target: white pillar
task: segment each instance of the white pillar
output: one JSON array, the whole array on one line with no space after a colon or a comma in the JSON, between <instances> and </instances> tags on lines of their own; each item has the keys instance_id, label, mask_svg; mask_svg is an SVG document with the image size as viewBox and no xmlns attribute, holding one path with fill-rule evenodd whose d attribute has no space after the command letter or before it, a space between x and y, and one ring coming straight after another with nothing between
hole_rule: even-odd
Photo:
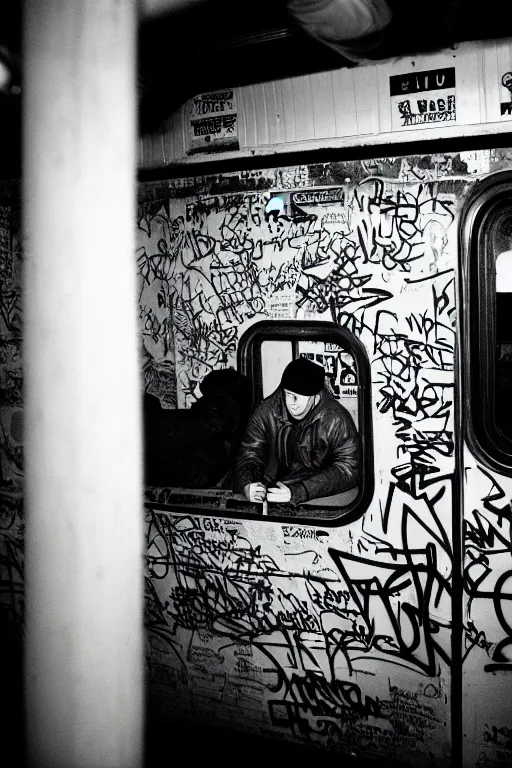
<instances>
[{"instance_id":1,"label":"white pillar","mask_svg":"<svg viewBox=\"0 0 512 768\"><path fill-rule=\"evenodd\" d=\"M130 768L141 765L143 693L141 442L134 248L135 212L135 70L136 0L25 0L24 35L24 135L23 204L25 257L24 290L25 438L26 452L26 704L30 765L56 768Z\"/></svg>"}]
</instances>

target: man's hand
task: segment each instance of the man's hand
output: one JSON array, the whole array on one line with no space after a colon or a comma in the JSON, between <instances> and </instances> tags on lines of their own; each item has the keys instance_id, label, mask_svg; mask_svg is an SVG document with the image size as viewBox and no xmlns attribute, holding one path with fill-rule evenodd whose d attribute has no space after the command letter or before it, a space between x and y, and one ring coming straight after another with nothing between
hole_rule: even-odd
<instances>
[{"instance_id":1,"label":"man's hand","mask_svg":"<svg viewBox=\"0 0 512 768\"><path fill-rule=\"evenodd\" d=\"M277 487L272 487L268 489L267 496L267 501L275 503L286 503L290 502L291 498L291 491L289 487L285 485L281 482L277 482Z\"/></svg>"},{"instance_id":2,"label":"man's hand","mask_svg":"<svg viewBox=\"0 0 512 768\"><path fill-rule=\"evenodd\" d=\"M248 484L244 488L244 493L247 499L252 502L259 503L265 501L267 494L267 490L265 485L261 483L257 482Z\"/></svg>"}]
</instances>

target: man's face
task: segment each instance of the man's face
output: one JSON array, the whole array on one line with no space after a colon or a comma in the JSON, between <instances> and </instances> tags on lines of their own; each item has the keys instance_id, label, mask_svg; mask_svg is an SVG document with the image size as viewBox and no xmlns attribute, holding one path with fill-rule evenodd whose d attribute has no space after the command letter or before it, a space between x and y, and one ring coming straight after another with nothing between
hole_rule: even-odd
<instances>
[{"instance_id":1,"label":"man's face","mask_svg":"<svg viewBox=\"0 0 512 768\"><path fill-rule=\"evenodd\" d=\"M284 391L286 406L289 413L294 419L301 420L310 412L314 404L315 396L308 396L297 394L285 389Z\"/></svg>"}]
</instances>

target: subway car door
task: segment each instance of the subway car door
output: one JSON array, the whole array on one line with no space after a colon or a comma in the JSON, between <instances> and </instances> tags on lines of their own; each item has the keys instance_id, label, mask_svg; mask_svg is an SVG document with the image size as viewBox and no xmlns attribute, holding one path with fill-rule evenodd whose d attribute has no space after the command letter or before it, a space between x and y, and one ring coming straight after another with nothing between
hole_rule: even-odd
<instances>
[{"instance_id":1,"label":"subway car door","mask_svg":"<svg viewBox=\"0 0 512 768\"><path fill-rule=\"evenodd\" d=\"M464 502L463 637L462 693L464 764L467 768L512 764L512 544L511 540L512 480L512 173L505 171L490 176L475 185L466 204L461 224L461 246L463 261L461 288L462 429L464 436L462 481Z\"/></svg>"}]
</instances>

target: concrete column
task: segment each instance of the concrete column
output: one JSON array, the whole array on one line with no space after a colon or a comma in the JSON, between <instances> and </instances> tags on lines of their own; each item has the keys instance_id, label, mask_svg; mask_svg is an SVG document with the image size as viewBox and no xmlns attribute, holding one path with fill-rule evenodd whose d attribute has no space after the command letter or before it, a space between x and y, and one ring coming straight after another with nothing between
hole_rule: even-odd
<instances>
[{"instance_id":1,"label":"concrete column","mask_svg":"<svg viewBox=\"0 0 512 768\"><path fill-rule=\"evenodd\" d=\"M136 107L135 98L136 0L25 0L24 33L24 149L23 153L25 438L26 458L26 704L30 765L58 767L130 768L142 765L143 653L141 443L134 244Z\"/></svg>"}]
</instances>

